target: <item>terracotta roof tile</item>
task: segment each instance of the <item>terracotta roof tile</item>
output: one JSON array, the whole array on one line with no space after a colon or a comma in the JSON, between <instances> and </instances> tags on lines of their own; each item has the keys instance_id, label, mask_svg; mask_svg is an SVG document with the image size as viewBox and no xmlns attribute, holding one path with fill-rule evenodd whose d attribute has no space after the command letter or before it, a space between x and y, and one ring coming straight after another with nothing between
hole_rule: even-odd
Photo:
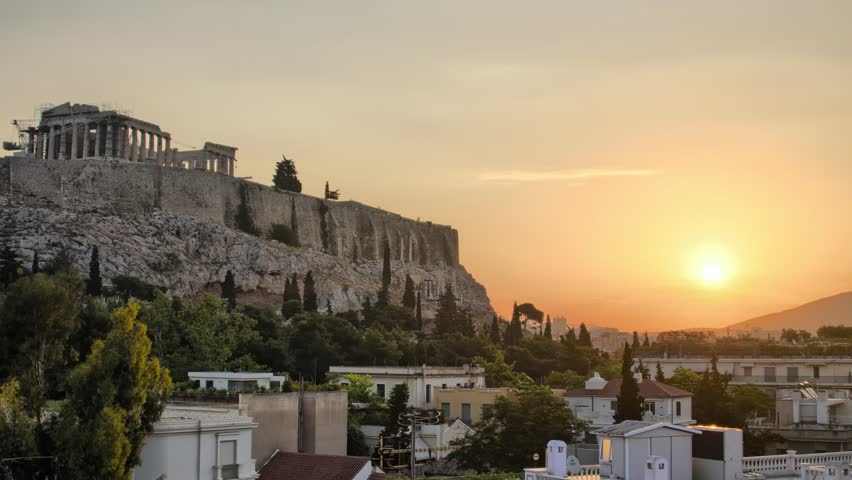
<instances>
[{"instance_id":1,"label":"terracotta roof tile","mask_svg":"<svg viewBox=\"0 0 852 480\"><path fill-rule=\"evenodd\" d=\"M371 460L366 457L358 457L327 455L318 455L282 452L279 451L260 469L260 480L352 480ZM374 477L379 480L385 477Z\"/></svg>"},{"instance_id":2,"label":"terracotta roof tile","mask_svg":"<svg viewBox=\"0 0 852 480\"><path fill-rule=\"evenodd\" d=\"M673 398L694 396L692 393L664 383L650 379L642 381L639 385L639 395L645 398ZM609 380L603 388L598 390L582 388L570 390L565 393L565 396L595 396L614 397L619 394L622 381L621 379Z\"/></svg>"}]
</instances>

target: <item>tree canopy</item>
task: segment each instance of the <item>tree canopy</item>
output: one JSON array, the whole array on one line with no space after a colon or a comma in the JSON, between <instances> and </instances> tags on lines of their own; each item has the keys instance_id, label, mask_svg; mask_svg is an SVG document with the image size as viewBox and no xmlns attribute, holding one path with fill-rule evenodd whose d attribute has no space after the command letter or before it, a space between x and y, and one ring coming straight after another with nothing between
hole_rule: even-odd
<instances>
[{"instance_id":1,"label":"tree canopy","mask_svg":"<svg viewBox=\"0 0 852 480\"><path fill-rule=\"evenodd\" d=\"M276 167L272 182L274 187L279 189L298 193L302 191L302 185L298 178L296 167L293 159L287 159L285 155L282 155L282 160L276 163Z\"/></svg>"}]
</instances>

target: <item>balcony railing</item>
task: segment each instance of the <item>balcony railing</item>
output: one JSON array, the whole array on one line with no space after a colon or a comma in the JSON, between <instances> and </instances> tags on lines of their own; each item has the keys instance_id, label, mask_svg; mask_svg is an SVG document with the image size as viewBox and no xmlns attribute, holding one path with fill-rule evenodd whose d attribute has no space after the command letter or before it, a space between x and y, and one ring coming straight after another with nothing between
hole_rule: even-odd
<instances>
[{"instance_id":1,"label":"balcony railing","mask_svg":"<svg viewBox=\"0 0 852 480\"><path fill-rule=\"evenodd\" d=\"M802 382L807 382L812 386L816 387L826 385L852 385L852 376L847 375L843 376L823 376L817 377L802 375L786 375L782 373L774 376L760 375L753 375L749 376L743 375L734 375L731 380L731 384L753 384L758 385L762 384L775 385L796 385Z\"/></svg>"},{"instance_id":2,"label":"balcony railing","mask_svg":"<svg viewBox=\"0 0 852 480\"><path fill-rule=\"evenodd\" d=\"M843 462L848 463L852 462L852 451L822 453L816 454L807 454L797 455L796 452L791 450L786 455L775 455L751 457L744 457L742 463L742 469L743 473L759 473L771 478L772 477L799 476L801 466L816 465L822 465L832 462Z\"/></svg>"}]
</instances>

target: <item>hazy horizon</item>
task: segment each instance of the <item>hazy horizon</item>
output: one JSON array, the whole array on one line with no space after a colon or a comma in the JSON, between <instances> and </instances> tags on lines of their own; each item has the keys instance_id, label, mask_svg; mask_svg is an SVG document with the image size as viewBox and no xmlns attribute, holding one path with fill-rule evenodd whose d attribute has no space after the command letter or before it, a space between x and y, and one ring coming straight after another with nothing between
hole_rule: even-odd
<instances>
[{"instance_id":1,"label":"hazy horizon","mask_svg":"<svg viewBox=\"0 0 852 480\"><path fill-rule=\"evenodd\" d=\"M306 193L321 196L326 179L348 199L459 229L462 264L487 288L494 308L508 318L513 301L530 302L552 316L630 331L723 326L852 290L852 219L847 210L852 203L852 28L852 2L683 2L655 0L640 4L603 1L589 5L564 2L440 1L418 4L395 2L161 2L6 3L0 23L1 50L7 61L0 94L4 122L32 116L34 106L43 103L115 103L172 133L172 145L185 150L208 141L238 146L236 174L268 185L282 153L295 160Z\"/></svg>"}]
</instances>

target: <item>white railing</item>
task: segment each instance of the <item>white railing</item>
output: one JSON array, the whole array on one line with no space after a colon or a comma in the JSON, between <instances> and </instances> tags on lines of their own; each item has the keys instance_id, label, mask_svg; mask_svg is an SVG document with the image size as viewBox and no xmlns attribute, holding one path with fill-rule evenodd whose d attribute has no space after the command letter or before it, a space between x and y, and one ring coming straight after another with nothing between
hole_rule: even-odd
<instances>
[{"instance_id":1,"label":"white railing","mask_svg":"<svg viewBox=\"0 0 852 480\"><path fill-rule=\"evenodd\" d=\"M817 465L824 465L830 462L841 462L852 463L852 451L819 453L817 454L803 454L797 455L796 452L791 450L786 455L776 455L749 457L744 457L742 463L742 472L747 473L752 472L764 474L768 477L798 475L800 471L800 466Z\"/></svg>"},{"instance_id":2,"label":"white railing","mask_svg":"<svg viewBox=\"0 0 852 480\"><path fill-rule=\"evenodd\" d=\"M571 480L600 480L600 470L599 465L583 465L579 473L577 474L569 474L567 478Z\"/></svg>"}]
</instances>

